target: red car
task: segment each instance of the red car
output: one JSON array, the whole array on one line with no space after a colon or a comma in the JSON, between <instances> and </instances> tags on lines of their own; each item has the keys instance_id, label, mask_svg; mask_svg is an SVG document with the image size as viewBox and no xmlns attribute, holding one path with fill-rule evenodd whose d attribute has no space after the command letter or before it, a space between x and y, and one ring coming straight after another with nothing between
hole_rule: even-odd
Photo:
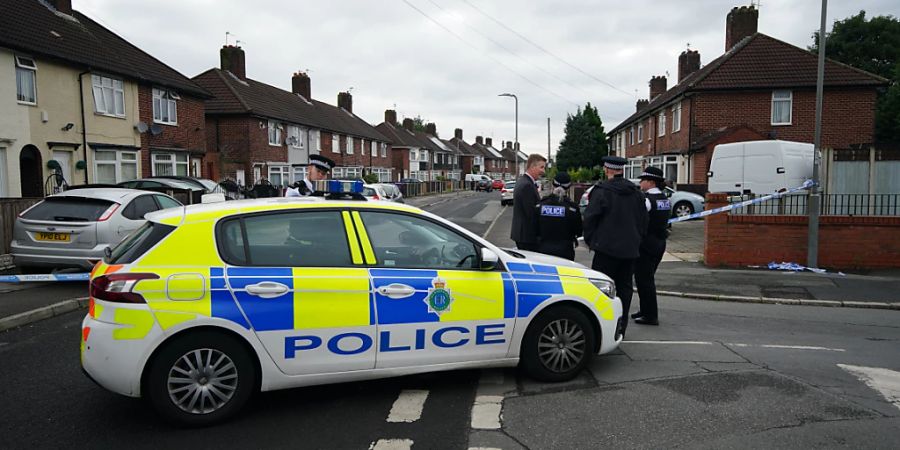
<instances>
[{"instance_id":1,"label":"red car","mask_svg":"<svg viewBox=\"0 0 900 450\"><path fill-rule=\"evenodd\" d=\"M504 183L503 181L499 179L496 179L492 181L492 189L501 189L504 187Z\"/></svg>"}]
</instances>

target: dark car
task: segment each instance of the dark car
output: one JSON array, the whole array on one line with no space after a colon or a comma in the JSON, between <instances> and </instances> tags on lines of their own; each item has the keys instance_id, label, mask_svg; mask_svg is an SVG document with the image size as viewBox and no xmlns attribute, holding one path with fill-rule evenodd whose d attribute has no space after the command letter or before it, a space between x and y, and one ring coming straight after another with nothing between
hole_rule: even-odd
<instances>
[{"instance_id":1,"label":"dark car","mask_svg":"<svg viewBox=\"0 0 900 450\"><path fill-rule=\"evenodd\" d=\"M480 191L491 192L493 189L493 182L489 180L478 180L476 183L476 191Z\"/></svg>"}]
</instances>

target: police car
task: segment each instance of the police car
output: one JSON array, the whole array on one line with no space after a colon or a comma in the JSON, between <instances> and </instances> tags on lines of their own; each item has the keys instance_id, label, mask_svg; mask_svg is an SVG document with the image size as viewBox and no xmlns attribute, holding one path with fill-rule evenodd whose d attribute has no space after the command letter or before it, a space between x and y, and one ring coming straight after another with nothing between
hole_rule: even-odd
<instances>
[{"instance_id":1,"label":"police car","mask_svg":"<svg viewBox=\"0 0 900 450\"><path fill-rule=\"evenodd\" d=\"M91 272L89 311L82 324L81 363L85 373L102 387L125 396L144 397L164 418L185 425L204 425L222 420L238 411L254 392L445 370L519 365L538 380L555 381L573 379L593 355L614 350L620 341L621 305L609 277L569 261L526 252L504 251L454 223L405 204L358 201L359 184L331 182L329 196L246 200L172 208L147 215L147 223L109 251ZM340 199L348 191L354 199Z\"/></svg>"}]
</instances>

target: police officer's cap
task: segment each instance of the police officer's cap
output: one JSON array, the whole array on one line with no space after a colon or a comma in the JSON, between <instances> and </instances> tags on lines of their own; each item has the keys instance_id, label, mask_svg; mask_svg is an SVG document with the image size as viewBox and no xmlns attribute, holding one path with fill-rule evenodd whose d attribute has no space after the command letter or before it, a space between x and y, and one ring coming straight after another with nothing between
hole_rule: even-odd
<instances>
[{"instance_id":1,"label":"police officer's cap","mask_svg":"<svg viewBox=\"0 0 900 450\"><path fill-rule=\"evenodd\" d=\"M568 173L564 171L558 173L555 177L552 184L556 187L561 187L565 189L569 188L571 184L571 179Z\"/></svg>"},{"instance_id":2,"label":"police officer's cap","mask_svg":"<svg viewBox=\"0 0 900 450\"><path fill-rule=\"evenodd\" d=\"M602 158L603 164L604 162L604 167L614 170L623 170L627 162L626 158L615 156L606 156Z\"/></svg>"},{"instance_id":3,"label":"police officer's cap","mask_svg":"<svg viewBox=\"0 0 900 450\"><path fill-rule=\"evenodd\" d=\"M326 157L319 155L309 155L309 164L313 165L322 170L328 172L332 170L335 165L334 161Z\"/></svg>"},{"instance_id":4,"label":"police officer's cap","mask_svg":"<svg viewBox=\"0 0 900 450\"><path fill-rule=\"evenodd\" d=\"M658 182L664 182L665 180L663 173L661 169L656 167L646 167L639 177L640 179L645 180L650 180Z\"/></svg>"}]
</instances>

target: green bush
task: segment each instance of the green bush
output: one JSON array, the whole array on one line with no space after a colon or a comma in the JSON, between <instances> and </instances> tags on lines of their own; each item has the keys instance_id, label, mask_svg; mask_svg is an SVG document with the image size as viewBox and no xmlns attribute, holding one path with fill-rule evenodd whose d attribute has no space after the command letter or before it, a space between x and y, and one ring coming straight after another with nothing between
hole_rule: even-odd
<instances>
[{"instance_id":1,"label":"green bush","mask_svg":"<svg viewBox=\"0 0 900 450\"><path fill-rule=\"evenodd\" d=\"M379 178L377 174L369 173L363 176L363 180L368 184L372 184L377 183L379 182Z\"/></svg>"}]
</instances>

